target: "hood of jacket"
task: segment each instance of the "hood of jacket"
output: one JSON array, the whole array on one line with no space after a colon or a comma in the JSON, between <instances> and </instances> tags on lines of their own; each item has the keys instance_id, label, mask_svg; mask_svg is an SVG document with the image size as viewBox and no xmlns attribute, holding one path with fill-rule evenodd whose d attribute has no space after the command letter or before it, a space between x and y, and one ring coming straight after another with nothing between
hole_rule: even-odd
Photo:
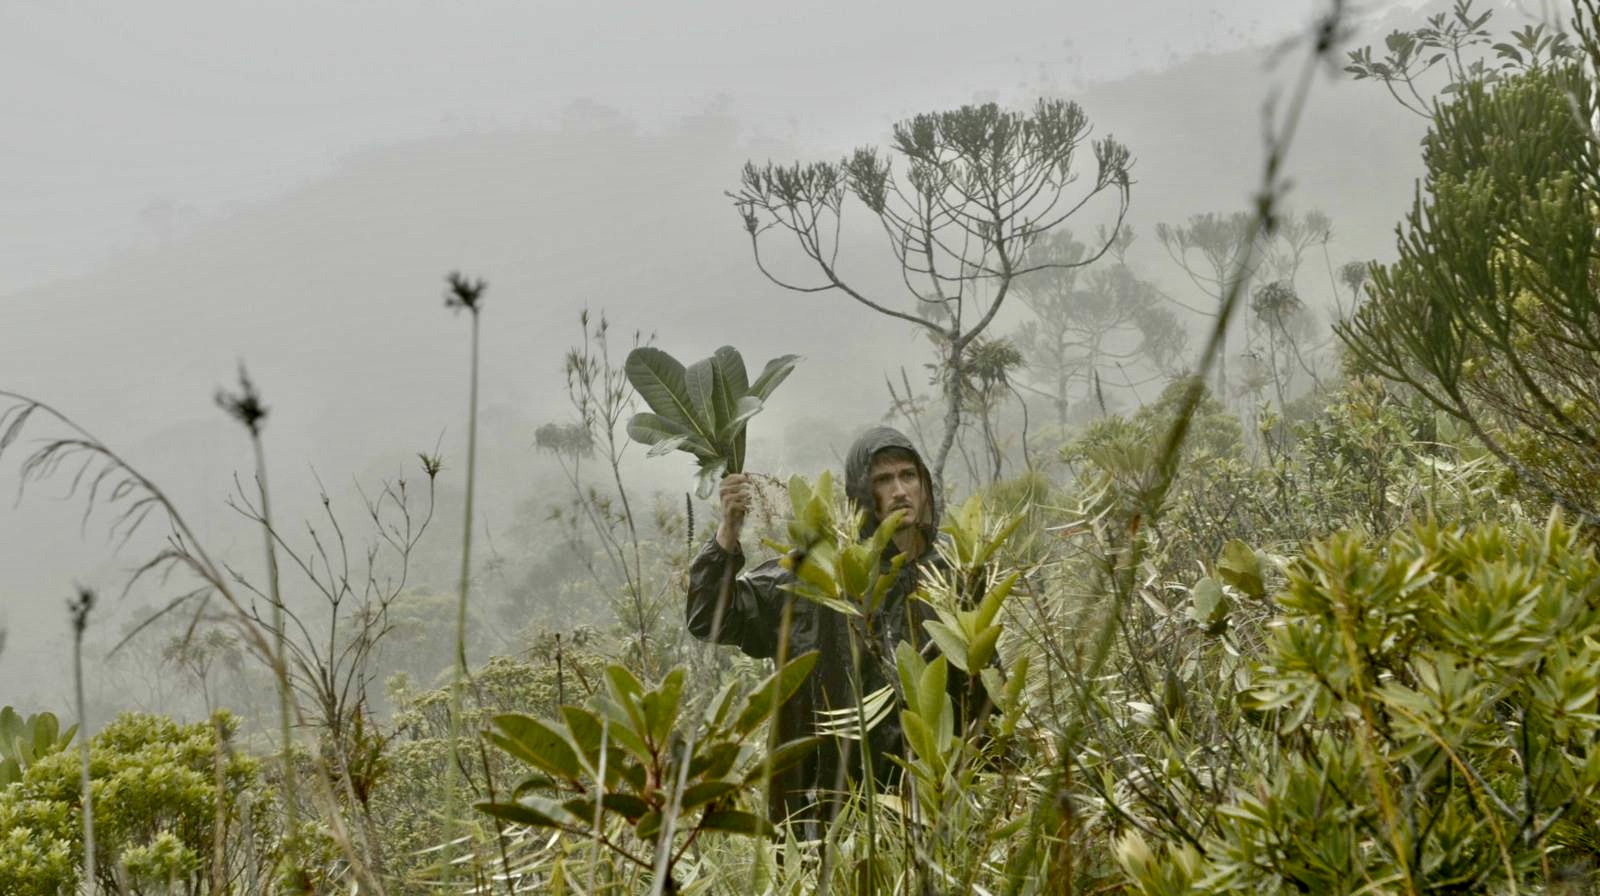
<instances>
[{"instance_id":1,"label":"hood of jacket","mask_svg":"<svg viewBox=\"0 0 1600 896\"><path fill-rule=\"evenodd\" d=\"M885 426L876 426L862 433L852 445L846 458L845 471L846 495L864 513L860 536L865 539L875 532L880 523L870 479L872 460L878 452L890 448L899 448L910 452L915 459L922 481L925 498L924 518L918 522L927 545L934 545L942 512L942 493L937 487L924 461L910 439L896 429Z\"/></svg>"}]
</instances>

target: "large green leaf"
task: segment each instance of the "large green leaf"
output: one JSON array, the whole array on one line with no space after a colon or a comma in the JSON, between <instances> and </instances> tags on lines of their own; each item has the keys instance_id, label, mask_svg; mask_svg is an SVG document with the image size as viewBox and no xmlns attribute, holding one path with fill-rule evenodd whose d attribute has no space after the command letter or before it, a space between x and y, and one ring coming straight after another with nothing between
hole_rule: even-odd
<instances>
[{"instance_id":1,"label":"large green leaf","mask_svg":"<svg viewBox=\"0 0 1600 896\"><path fill-rule=\"evenodd\" d=\"M739 743L731 741L723 741L697 749L687 772L691 778L721 778L729 772L742 753Z\"/></svg>"},{"instance_id":2,"label":"large green leaf","mask_svg":"<svg viewBox=\"0 0 1600 896\"><path fill-rule=\"evenodd\" d=\"M44 712L38 714L31 719L33 731L33 756L41 757L54 750L57 746L57 736L59 732L59 723L54 713Z\"/></svg>"},{"instance_id":3,"label":"large green leaf","mask_svg":"<svg viewBox=\"0 0 1600 896\"><path fill-rule=\"evenodd\" d=\"M945 657L959 669L965 672L971 672L968 656L968 645L965 637L956 629L938 620L925 620L923 626Z\"/></svg>"},{"instance_id":4,"label":"large green leaf","mask_svg":"<svg viewBox=\"0 0 1600 896\"><path fill-rule=\"evenodd\" d=\"M618 813L632 821L636 821L652 809L645 800L629 794L611 792L604 795L602 799L602 805L604 809Z\"/></svg>"},{"instance_id":5,"label":"large green leaf","mask_svg":"<svg viewBox=\"0 0 1600 896\"><path fill-rule=\"evenodd\" d=\"M711 780L697 783L686 788L681 796L680 809L684 811L713 802L723 797L738 791L740 785L736 782L724 780Z\"/></svg>"},{"instance_id":6,"label":"large green leaf","mask_svg":"<svg viewBox=\"0 0 1600 896\"><path fill-rule=\"evenodd\" d=\"M748 393L764 400L792 373L799 360L799 355L789 354L770 360L756 380L749 388Z\"/></svg>"},{"instance_id":7,"label":"large green leaf","mask_svg":"<svg viewBox=\"0 0 1600 896\"><path fill-rule=\"evenodd\" d=\"M718 439L720 444L731 442L736 433L742 432L748 420L763 409L763 403L761 399L754 396L748 395L739 398L735 403L732 409L732 415L718 432Z\"/></svg>"},{"instance_id":8,"label":"large green leaf","mask_svg":"<svg viewBox=\"0 0 1600 896\"><path fill-rule=\"evenodd\" d=\"M662 819L661 812L653 809L638 820L635 825L635 835L641 839L651 841L661 832Z\"/></svg>"},{"instance_id":9,"label":"large green leaf","mask_svg":"<svg viewBox=\"0 0 1600 896\"><path fill-rule=\"evenodd\" d=\"M1218 574L1226 582L1252 598L1261 599L1265 598L1265 588L1262 562L1257 552L1243 541L1235 538L1225 544L1217 565Z\"/></svg>"},{"instance_id":10,"label":"large green leaf","mask_svg":"<svg viewBox=\"0 0 1600 896\"><path fill-rule=\"evenodd\" d=\"M716 427L720 439L725 442L736 432L734 421L738 413L739 400L746 397L748 382L742 358L736 350L729 346L722 346L711 360L713 364L712 425Z\"/></svg>"},{"instance_id":11,"label":"large green leaf","mask_svg":"<svg viewBox=\"0 0 1600 896\"><path fill-rule=\"evenodd\" d=\"M919 715L930 724L939 718L946 698L947 670L948 662L945 657L940 656L927 663L920 675L915 695L907 694L907 702L911 703L914 695L916 708Z\"/></svg>"},{"instance_id":12,"label":"large green leaf","mask_svg":"<svg viewBox=\"0 0 1600 896\"><path fill-rule=\"evenodd\" d=\"M747 370L741 354L732 346L725 345L716 350L714 357L727 389L733 396L742 396L750 392Z\"/></svg>"},{"instance_id":13,"label":"large green leaf","mask_svg":"<svg viewBox=\"0 0 1600 896\"><path fill-rule=\"evenodd\" d=\"M768 718L795 692L810 673L818 658L818 652L813 650L791 659L781 668L772 673L753 693L735 725L735 729L742 734L748 734Z\"/></svg>"},{"instance_id":14,"label":"large green leaf","mask_svg":"<svg viewBox=\"0 0 1600 896\"><path fill-rule=\"evenodd\" d=\"M665 743L677 719L680 699L684 681L684 669L678 666L668 674L657 689L644 695L640 701L647 733L652 743L659 746Z\"/></svg>"},{"instance_id":15,"label":"large green leaf","mask_svg":"<svg viewBox=\"0 0 1600 896\"><path fill-rule=\"evenodd\" d=\"M654 761L654 755L641 733L637 729L627 710L616 701L603 695L598 695L593 703L607 720L610 742L630 754L641 763L647 764Z\"/></svg>"},{"instance_id":16,"label":"large green leaf","mask_svg":"<svg viewBox=\"0 0 1600 896\"><path fill-rule=\"evenodd\" d=\"M699 459L696 492L702 499L710 497L724 474L744 471L747 440L746 431L748 420L763 409L764 401L792 371L799 358L792 354L770 360L754 383L750 383L742 355L730 345L719 348L713 356L686 367L661 349L645 346L630 353L624 367L630 383L651 409L651 414L637 414L629 423L629 437L652 447L648 456L658 456L681 448Z\"/></svg>"},{"instance_id":17,"label":"large green leaf","mask_svg":"<svg viewBox=\"0 0 1600 896\"><path fill-rule=\"evenodd\" d=\"M721 727L726 721L738 695L739 681L735 678L730 678L717 697L708 705L705 722L714 729Z\"/></svg>"},{"instance_id":18,"label":"large green leaf","mask_svg":"<svg viewBox=\"0 0 1600 896\"><path fill-rule=\"evenodd\" d=\"M507 821L532 827L565 828L577 821L567 810L554 800L531 796L517 802L510 803L494 802L477 802L474 807L480 811Z\"/></svg>"},{"instance_id":19,"label":"large green leaf","mask_svg":"<svg viewBox=\"0 0 1600 896\"><path fill-rule=\"evenodd\" d=\"M508 713L494 716L492 722L499 732L488 732L486 736L499 747L518 759L548 774L576 782L583 778L583 767L573 746L562 733L539 719L520 713Z\"/></svg>"},{"instance_id":20,"label":"large green leaf","mask_svg":"<svg viewBox=\"0 0 1600 896\"><path fill-rule=\"evenodd\" d=\"M642 346L632 350L625 361L624 370L631 385L653 412L674 422L698 436L708 445L714 443L714 433L709 430L704 419L697 413L689 391L686 371L683 365L666 352L650 346Z\"/></svg>"},{"instance_id":21,"label":"large green leaf","mask_svg":"<svg viewBox=\"0 0 1600 896\"><path fill-rule=\"evenodd\" d=\"M626 427L629 437L640 443L653 446L649 454L653 456L678 447L698 455L714 453L711 446L688 427L673 420L651 412L640 412L631 417ZM668 442L675 442L669 447L664 449L657 447Z\"/></svg>"},{"instance_id":22,"label":"large green leaf","mask_svg":"<svg viewBox=\"0 0 1600 896\"><path fill-rule=\"evenodd\" d=\"M713 358L706 358L689 365L685 374L687 393L698 418L703 421L709 431L716 434L720 429L720 423L715 413L713 396L715 392L717 369Z\"/></svg>"},{"instance_id":23,"label":"large green leaf","mask_svg":"<svg viewBox=\"0 0 1600 896\"><path fill-rule=\"evenodd\" d=\"M799 763L816 750L822 739L816 736L808 736L786 742L772 751L767 760L756 765L745 776L744 783L748 785L769 775L776 775Z\"/></svg>"},{"instance_id":24,"label":"large green leaf","mask_svg":"<svg viewBox=\"0 0 1600 896\"><path fill-rule=\"evenodd\" d=\"M775 832L773 827L767 820L748 812L736 810L726 810L705 813L698 827L702 830L711 830L742 834L750 836L772 836Z\"/></svg>"},{"instance_id":25,"label":"large green leaf","mask_svg":"<svg viewBox=\"0 0 1600 896\"><path fill-rule=\"evenodd\" d=\"M0 708L0 756L12 756L16 739L22 735L24 727L23 719L10 705Z\"/></svg>"},{"instance_id":26,"label":"large green leaf","mask_svg":"<svg viewBox=\"0 0 1600 896\"><path fill-rule=\"evenodd\" d=\"M617 778L620 772L620 750L617 744L609 739L605 726L599 716L585 708L573 706L562 706L560 710L570 738L588 767L590 775L598 775L600 763L600 749L602 742L606 741L608 761L606 779L607 786Z\"/></svg>"},{"instance_id":27,"label":"large green leaf","mask_svg":"<svg viewBox=\"0 0 1600 896\"><path fill-rule=\"evenodd\" d=\"M602 809L622 816L630 822L635 822L654 808L651 804L635 795L616 792L607 792L600 796ZM595 794L591 793L571 798L562 803L562 807L572 815L590 820L591 824L595 814Z\"/></svg>"}]
</instances>

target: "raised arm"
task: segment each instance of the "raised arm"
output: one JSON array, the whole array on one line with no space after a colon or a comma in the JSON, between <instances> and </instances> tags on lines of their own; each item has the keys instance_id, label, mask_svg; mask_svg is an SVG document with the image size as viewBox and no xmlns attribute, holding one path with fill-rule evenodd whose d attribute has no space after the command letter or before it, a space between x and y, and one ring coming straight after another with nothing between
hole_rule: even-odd
<instances>
[{"instance_id":1,"label":"raised arm","mask_svg":"<svg viewBox=\"0 0 1600 896\"><path fill-rule=\"evenodd\" d=\"M753 485L743 473L724 476L720 489L722 516L715 538L704 547L691 563L686 609L687 628L695 638L739 647L745 654L759 658L776 656L784 605L792 596L782 588L791 576L773 560L744 575L738 575L745 562L739 535L753 495ZM723 605L718 619L718 603Z\"/></svg>"}]
</instances>

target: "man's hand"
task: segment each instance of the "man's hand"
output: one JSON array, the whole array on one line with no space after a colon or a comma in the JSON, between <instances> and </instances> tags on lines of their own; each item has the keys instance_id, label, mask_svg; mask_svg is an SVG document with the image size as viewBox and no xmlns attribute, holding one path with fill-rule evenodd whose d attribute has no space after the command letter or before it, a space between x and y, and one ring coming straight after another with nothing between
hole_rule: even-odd
<instances>
[{"instance_id":1,"label":"man's hand","mask_svg":"<svg viewBox=\"0 0 1600 896\"><path fill-rule=\"evenodd\" d=\"M722 510L722 517L716 536L717 541L724 551L735 553L740 551L740 534L744 520L753 502L755 495L755 484L749 477L741 473L733 473L722 477L719 493Z\"/></svg>"}]
</instances>

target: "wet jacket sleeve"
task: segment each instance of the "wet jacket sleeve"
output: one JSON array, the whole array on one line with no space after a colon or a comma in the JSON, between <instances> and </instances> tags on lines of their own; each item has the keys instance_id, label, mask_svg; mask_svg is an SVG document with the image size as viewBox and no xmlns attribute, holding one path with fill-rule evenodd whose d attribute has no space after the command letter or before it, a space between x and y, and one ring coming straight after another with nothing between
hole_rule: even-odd
<instances>
[{"instance_id":1,"label":"wet jacket sleeve","mask_svg":"<svg viewBox=\"0 0 1600 896\"><path fill-rule=\"evenodd\" d=\"M764 563L748 573L739 574L745 560L742 553L728 553L713 538L693 560L690 567L686 614L687 629L696 638L739 647L747 656L766 658L776 656L784 604L793 597L781 586L792 578L775 560ZM712 629L716 621L716 607L724 578L730 568L734 573L728 602L714 638Z\"/></svg>"}]
</instances>

